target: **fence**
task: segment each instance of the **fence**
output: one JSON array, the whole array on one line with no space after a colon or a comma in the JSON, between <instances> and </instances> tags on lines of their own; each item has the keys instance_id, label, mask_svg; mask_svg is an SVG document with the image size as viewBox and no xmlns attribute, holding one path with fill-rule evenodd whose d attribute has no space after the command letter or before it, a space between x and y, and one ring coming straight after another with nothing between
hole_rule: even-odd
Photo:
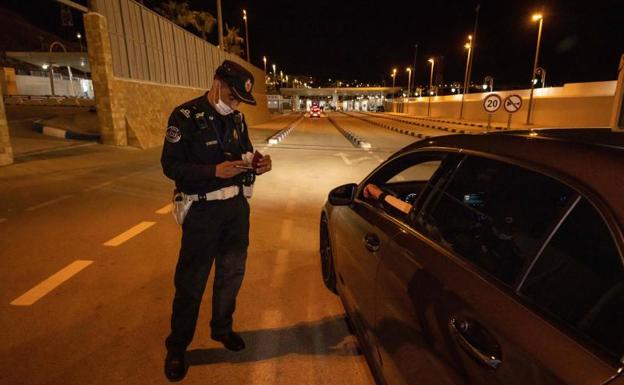
<instances>
[{"instance_id":1,"label":"fence","mask_svg":"<svg viewBox=\"0 0 624 385\"><path fill-rule=\"evenodd\" d=\"M113 60L113 72L116 77L200 88L209 88L212 82L212 75L220 63L226 59L237 62L252 72L256 80L255 92L264 93L265 89L263 71L238 57L222 50L187 31L165 18L132 0L94 0L90 3L93 10L105 16L108 24Z\"/></svg>"}]
</instances>

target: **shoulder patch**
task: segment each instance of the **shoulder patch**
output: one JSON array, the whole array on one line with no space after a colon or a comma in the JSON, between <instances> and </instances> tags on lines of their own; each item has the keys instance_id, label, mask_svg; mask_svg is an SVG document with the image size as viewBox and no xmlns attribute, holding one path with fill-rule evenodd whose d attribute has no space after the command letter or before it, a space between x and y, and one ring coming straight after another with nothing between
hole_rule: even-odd
<instances>
[{"instance_id":1,"label":"shoulder patch","mask_svg":"<svg viewBox=\"0 0 624 385\"><path fill-rule=\"evenodd\" d=\"M181 132L177 127L173 126L169 126L166 133L166 140L171 143L176 143L180 141L181 137L182 137Z\"/></svg>"},{"instance_id":2,"label":"shoulder patch","mask_svg":"<svg viewBox=\"0 0 624 385\"><path fill-rule=\"evenodd\" d=\"M183 108L179 110L187 119L190 118L191 113L189 109L185 109Z\"/></svg>"}]
</instances>

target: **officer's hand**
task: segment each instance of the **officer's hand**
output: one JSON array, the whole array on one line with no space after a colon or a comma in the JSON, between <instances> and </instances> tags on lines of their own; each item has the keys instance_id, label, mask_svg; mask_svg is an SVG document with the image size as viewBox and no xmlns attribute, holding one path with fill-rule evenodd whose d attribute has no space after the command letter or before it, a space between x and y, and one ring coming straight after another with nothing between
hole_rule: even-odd
<instances>
[{"instance_id":1,"label":"officer's hand","mask_svg":"<svg viewBox=\"0 0 624 385\"><path fill-rule=\"evenodd\" d=\"M373 184L367 184L364 189L363 194L365 198L371 198L378 199L379 197L383 192L379 187Z\"/></svg>"},{"instance_id":2,"label":"officer's hand","mask_svg":"<svg viewBox=\"0 0 624 385\"><path fill-rule=\"evenodd\" d=\"M235 167L238 166L244 166L245 162L241 160L239 161L226 161L221 163L216 166L215 173L217 177L225 179L233 177L247 170L240 168Z\"/></svg>"},{"instance_id":3,"label":"officer's hand","mask_svg":"<svg viewBox=\"0 0 624 385\"><path fill-rule=\"evenodd\" d=\"M272 169L272 163L270 155L264 155L258 162L258 166L255 171L259 175L269 171Z\"/></svg>"}]
</instances>

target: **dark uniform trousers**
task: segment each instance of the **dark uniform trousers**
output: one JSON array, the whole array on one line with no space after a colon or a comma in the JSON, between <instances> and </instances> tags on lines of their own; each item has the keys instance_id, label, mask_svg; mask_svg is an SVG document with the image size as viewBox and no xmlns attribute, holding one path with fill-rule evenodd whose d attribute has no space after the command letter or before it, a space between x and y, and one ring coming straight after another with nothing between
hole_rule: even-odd
<instances>
[{"instance_id":1,"label":"dark uniform trousers","mask_svg":"<svg viewBox=\"0 0 624 385\"><path fill-rule=\"evenodd\" d=\"M183 232L180 254L175 274L175 293L171 323L171 333L166 340L167 349L171 351L184 351L193 339L201 301L213 261L216 267L212 301L211 336L221 336L227 334L232 330L232 316L235 310L236 298L244 276L249 238L249 205L246 198L240 194L235 197L224 200L202 201L193 203L182 226Z\"/></svg>"}]
</instances>

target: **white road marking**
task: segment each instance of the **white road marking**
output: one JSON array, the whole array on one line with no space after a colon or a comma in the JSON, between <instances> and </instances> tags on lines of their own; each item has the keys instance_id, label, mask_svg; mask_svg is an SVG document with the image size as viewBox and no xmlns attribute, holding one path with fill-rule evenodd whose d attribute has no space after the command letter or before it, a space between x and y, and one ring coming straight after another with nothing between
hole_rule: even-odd
<instances>
[{"instance_id":1,"label":"white road marking","mask_svg":"<svg viewBox=\"0 0 624 385\"><path fill-rule=\"evenodd\" d=\"M339 156L344 162L344 163L348 165L352 165L352 163L347 157L344 153L341 152L339 153L334 154L334 156Z\"/></svg>"},{"instance_id":2,"label":"white road marking","mask_svg":"<svg viewBox=\"0 0 624 385\"><path fill-rule=\"evenodd\" d=\"M293 221L294 220L286 219L282 221L281 232L281 238L282 240L286 240L290 239L292 233Z\"/></svg>"},{"instance_id":3,"label":"white road marking","mask_svg":"<svg viewBox=\"0 0 624 385\"><path fill-rule=\"evenodd\" d=\"M278 249L277 254L272 274L272 278L270 283L270 287L274 288L278 288L282 287L285 277L288 265L289 250L285 249Z\"/></svg>"},{"instance_id":4,"label":"white road marking","mask_svg":"<svg viewBox=\"0 0 624 385\"><path fill-rule=\"evenodd\" d=\"M102 188L112 184L114 182L110 181L107 181L109 182L104 182L84 189L83 192L86 192Z\"/></svg>"},{"instance_id":5,"label":"white road marking","mask_svg":"<svg viewBox=\"0 0 624 385\"><path fill-rule=\"evenodd\" d=\"M357 159L353 160L353 162L358 163L359 163L365 160L372 159L371 157L365 156L366 157L361 157Z\"/></svg>"},{"instance_id":6,"label":"white road marking","mask_svg":"<svg viewBox=\"0 0 624 385\"><path fill-rule=\"evenodd\" d=\"M37 301L76 274L88 266L93 263L93 261L87 260L77 260L59 271L25 293L11 302L10 304L16 306L29 306Z\"/></svg>"},{"instance_id":7,"label":"white road marking","mask_svg":"<svg viewBox=\"0 0 624 385\"><path fill-rule=\"evenodd\" d=\"M155 224L155 222L144 221L133 227L123 233L104 243L104 246L108 246L115 247L127 241L133 237L139 234Z\"/></svg>"},{"instance_id":8,"label":"white road marking","mask_svg":"<svg viewBox=\"0 0 624 385\"><path fill-rule=\"evenodd\" d=\"M64 195L57 198L38 204L25 209L27 211L32 211L48 206L67 199L71 198L73 195Z\"/></svg>"},{"instance_id":9,"label":"white road marking","mask_svg":"<svg viewBox=\"0 0 624 385\"><path fill-rule=\"evenodd\" d=\"M167 205L161 208L156 211L157 214L166 214L171 212L172 210L172 205L173 204L169 203Z\"/></svg>"}]
</instances>

